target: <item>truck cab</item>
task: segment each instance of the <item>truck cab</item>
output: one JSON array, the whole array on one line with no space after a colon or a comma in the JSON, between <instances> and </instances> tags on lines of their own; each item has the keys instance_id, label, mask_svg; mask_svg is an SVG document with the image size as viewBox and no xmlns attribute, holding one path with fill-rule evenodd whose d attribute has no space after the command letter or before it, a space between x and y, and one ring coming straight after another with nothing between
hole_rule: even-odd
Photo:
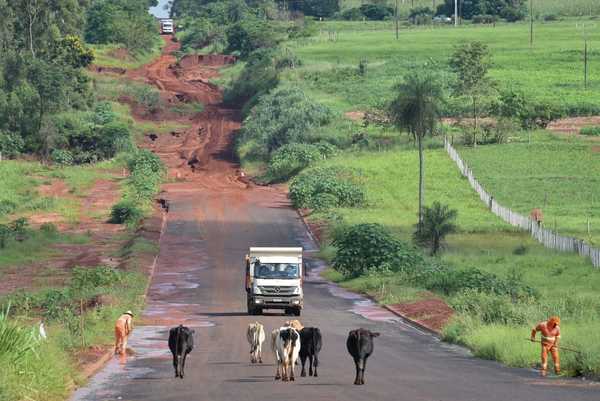
<instances>
[{"instance_id":1,"label":"truck cab","mask_svg":"<svg viewBox=\"0 0 600 401\"><path fill-rule=\"evenodd\" d=\"M246 258L246 274L245 287L247 295L247 309L249 315L260 315L264 309L277 309L284 310L286 314L300 316L303 305L303 291L302 286L303 280L302 247L251 247Z\"/></svg>"},{"instance_id":2,"label":"truck cab","mask_svg":"<svg viewBox=\"0 0 600 401\"><path fill-rule=\"evenodd\" d=\"M165 35L166 34L173 34L174 32L174 23L172 19L164 19L160 20L160 30L161 34Z\"/></svg>"}]
</instances>

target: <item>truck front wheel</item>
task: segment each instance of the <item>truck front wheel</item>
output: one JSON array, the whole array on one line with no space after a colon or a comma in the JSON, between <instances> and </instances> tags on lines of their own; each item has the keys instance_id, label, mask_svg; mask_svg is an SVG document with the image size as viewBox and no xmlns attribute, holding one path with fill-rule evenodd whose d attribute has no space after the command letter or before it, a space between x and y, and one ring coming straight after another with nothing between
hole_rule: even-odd
<instances>
[{"instance_id":1,"label":"truck front wheel","mask_svg":"<svg viewBox=\"0 0 600 401\"><path fill-rule=\"evenodd\" d=\"M301 316L301 310L300 308L296 308L293 312L294 315L297 316Z\"/></svg>"}]
</instances>

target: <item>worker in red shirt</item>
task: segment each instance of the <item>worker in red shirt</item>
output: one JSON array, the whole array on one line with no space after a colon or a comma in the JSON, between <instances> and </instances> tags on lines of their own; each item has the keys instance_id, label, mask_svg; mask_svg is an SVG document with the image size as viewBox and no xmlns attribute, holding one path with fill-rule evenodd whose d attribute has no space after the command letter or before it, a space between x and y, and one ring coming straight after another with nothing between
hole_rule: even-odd
<instances>
[{"instance_id":1,"label":"worker in red shirt","mask_svg":"<svg viewBox=\"0 0 600 401\"><path fill-rule=\"evenodd\" d=\"M552 316L547 321L541 322L532 329L531 336L531 341L534 342L538 331L541 333L541 350L542 374L547 375L548 352L551 354L554 364L554 368L556 375L560 374L560 361L558 348L560 336L560 318L556 316Z\"/></svg>"},{"instance_id":2,"label":"worker in red shirt","mask_svg":"<svg viewBox=\"0 0 600 401\"><path fill-rule=\"evenodd\" d=\"M127 346L127 340L129 335L133 329L133 314L131 311L127 311L118 318L115 325L115 354L125 355Z\"/></svg>"}]
</instances>

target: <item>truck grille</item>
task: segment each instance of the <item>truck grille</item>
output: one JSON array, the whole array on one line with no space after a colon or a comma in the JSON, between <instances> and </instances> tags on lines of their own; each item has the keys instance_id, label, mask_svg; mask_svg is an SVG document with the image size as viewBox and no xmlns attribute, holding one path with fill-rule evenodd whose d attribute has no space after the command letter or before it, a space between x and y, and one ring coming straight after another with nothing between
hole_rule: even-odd
<instances>
[{"instance_id":1,"label":"truck grille","mask_svg":"<svg viewBox=\"0 0 600 401\"><path fill-rule=\"evenodd\" d=\"M260 291L263 295L286 296L294 295L293 294L295 288L294 286L259 286Z\"/></svg>"}]
</instances>

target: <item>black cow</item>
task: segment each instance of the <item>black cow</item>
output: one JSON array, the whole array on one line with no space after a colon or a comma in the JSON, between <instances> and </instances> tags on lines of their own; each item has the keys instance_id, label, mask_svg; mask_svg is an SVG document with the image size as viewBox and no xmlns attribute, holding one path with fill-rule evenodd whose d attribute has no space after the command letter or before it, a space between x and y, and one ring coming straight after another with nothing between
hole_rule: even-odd
<instances>
[{"instance_id":1,"label":"black cow","mask_svg":"<svg viewBox=\"0 0 600 401\"><path fill-rule=\"evenodd\" d=\"M318 376L317 370L318 364L318 356L322 346L322 337L319 328L313 327L305 327L300 332L300 336L301 346L299 355L301 360L302 366L301 376L306 377L305 364L308 357L309 363L309 376L313 376L313 366L314 368L314 377Z\"/></svg>"},{"instance_id":2,"label":"black cow","mask_svg":"<svg viewBox=\"0 0 600 401\"><path fill-rule=\"evenodd\" d=\"M356 368L356 376L354 384L357 385L364 385L364 374L368 357L372 354L374 346L373 343L373 338L378 336L381 334L361 328L359 329L350 331L347 340L347 347L348 351L354 360Z\"/></svg>"},{"instance_id":3,"label":"black cow","mask_svg":"<svg viewBox=\"0 0 600 401\"><path fill-rule=\"evenodd\" d=\"M168 343L173 356L173 364L175 371L175 377L184 378L184 371L187 354L193 350L193 340L194 330L188 328L181 325L170 329Z\"/></svg>"}]
</instances>

